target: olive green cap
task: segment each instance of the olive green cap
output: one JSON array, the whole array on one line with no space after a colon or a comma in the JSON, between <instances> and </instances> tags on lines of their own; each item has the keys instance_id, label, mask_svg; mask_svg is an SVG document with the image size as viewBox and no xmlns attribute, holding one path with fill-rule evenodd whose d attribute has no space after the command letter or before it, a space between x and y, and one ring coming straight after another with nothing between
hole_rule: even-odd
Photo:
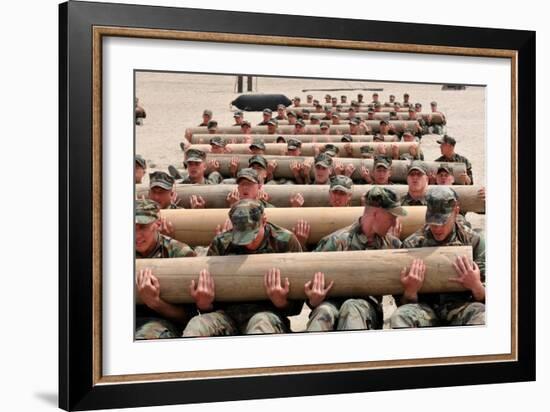
<instances>
[{"instance_id":1,"label":"olive green cap","mask_svg":"<svg viewBox=\"0 0 550 412\"><path fill-rule=\"evenodd\" d=\"M152 200L148 199L137 199L135 207L135 224L148 224L158 220L159 217L160 207L158 203Z\"/></svg>"},{"instance_id":2,"label":"olive green cap","mask_svg":"<svg viewBox=\"0 0 550 412\"><path fill-rule=\"evenodd\" d=\"M251 166L254 164L258 164L264 168L265 169L267 169L267 161L264 156L259 155L255 155L251 157L248 162L249 166Z\"/></svg>"},{"instance_id":3,"label":"olive green cap","mask_svg":"<svg viewBox=\"0 0 550 412\"><path fill-rule=\"evenodd\" d=\"M151 188L155 187L159 187L165 190L172 190L175 181L173 177L166 173L161 171L156 171L149 174L149 187Z\"/></svg>"},{"instance_id":4,"label":"olive green cap","mask_svg":"<svg viewBox=\"0 0 550 412\"><path fill-rule=\"evenodd\" d=\"M332 177L330 181L330 187L329 191L340 191L344 192L348 194L352 193L353 182L352 179L344 175L337 175Z\"/></svg>"},{"instance_id":5,"label":"olive green cap","mask_svg":"<svg viewBox=\"0 0 550 412\"><path fill-rule=\"evenodd\" d=\"M144 169L148 168L147 167L146 161L141 155L137 154L136 153L135 159L135 163Z\"/></svg>"},{"instance_id":6,"label":"olive green cap","mask_svg":"<svg viewBox=\"0 0 550 412\"><path fill-rule=\"evenodd\" d=\"M186 165L188 161L200 162L204 162L206 159L206 154L204 151L197 149L188 149L185 153L185 160L184 164Z\"/></svg>"},{"instance_id":7,"label":"olive green cap","mask_svg":"<svg viewBox=\"0 0 550 412\"><path fill-rule=\"evenodd\" d=\"M212 120L207 123L207 129L210 129L217 128L218 124L218 122L214 120Z\"/></svg>"},{"instance_id":8,"label":"olive green cap","mask_svg":"<svg viewBox=\"0 0 550 412\"><path fill-rule=\"evenodd\" d=\"M454 208L457 203L458 198L456 192L448 186L432 186L428 191L426 195L427 208L426 213L426 224L442 225L446 223Z\"/></svg>"},{"instance_id":9,"label":"olive green cap","mask_svg":"<svg viewBox=\"0 0 550 412\"><path fill-rule=\"evenodd\" d=\"M238 184L240 180L245 179L254 183L260 183L260 180L257 171L252 168L242 168L237 174L236 181Z\"/></svg>"},{"instance_id":10,"label":"olive green cap","mask_svg":"<svg viewBox=\"0 0 550 412\"><path fill-rule=\"evenodd\" d=\"M289 138L287 143L287 147L289 150L293 150L298 149L302 147L302 143L300 140L293 138Z\"/></svg>"},{"instance_id":11,"label":"olive green cap","mask_svg":"<svg viewBox=\"0 0 550 412\"><path fill-rule=\"evenodd\" d=\"M427 168L425 164L423 162L419 161L413 161L409 166L407 171L407 175L412 171L416 170L417 171L421 172L422 174L427 175Z\"/></svg>"},{"instance_id":12,"label":"olive green cap","mask_svg":"<svg viewBox=\"0 0 550 412\"><path fill-rule=\"evenodd\" d=\"M353 142L353 140L352 136L348 134L344 134L341 139L341 142Z\"/></svg>"},{"instance_id":13,"label":"olive green cap","mask_svg":"<svg viewBox=\"0 0 550 412\"><path fill-rule=\"evenodd\" d=\"M386 156L376 156L374 162L374 169L375 169L380 166L385 167L383 168L389 169L391 168L392 160L392 159Z\"/></svg>"},{"instance_id":14,"label":"olive green cap","mask_svg":"<svg viewBox=\"0 0 550 412\"><path fill-rule=\"evenodd\" d=\"M456 140L452 137L447 135L445 135L439 140L437 140L437 143L440 144L447 143L453 146L457 145L456 144Z\"/></svg>"},{"instance_id":15,"label":"olive green cap","mask_svg":"<svg viewBox=\"0 0 550 412\"><path fill-rule=\"evenodd\" d=\"M335 144L327 143L323 148L323 153L325 153L332 157L335 157L339 152L339 148L334 145Z\"/></svg>"},{"instance_id":16,"label":"olive green cap","mask_svg":"<svg viewBox=\"0 0 550 412\"><path fill-rule=\"evenodd\" d=\"M225 147L226 145L226 141L220 136L216 136L212 138L211 138L209 143L211 144L209 145L215 145L221 147Z\"/></svg>"},{"instance_id":17,"label":"olive green cap","mask_svg":"<svg viewBox=\"0 0 550 412\"><path fill-rule=\"evenodd\" d=\"M453 170L451 166L447 163L441 163L438 168L437 171L438 174L441 171L445 171L449 174L452 174L453 172Z\"/></svg>"},{"instance_id":18,"label":"olive green cap","mask_svg":"<svg viewBox=\"0 0 550 412\"><path fill-rule=\"evenodd\" d=\"M333 163L332 157L325 153L321 153L314 158L314 162L315 166L320 165L326 168L328 168L332 166L332 161Z\"/></svg>"},{"instance_id":19,"label":"olive green cap","mask_svg":"<svg viewBox=\"0 0 550 412\"><path fill-rule=\"evenodd\" d=\"M364 195L365 205L366 206L382 208L386 210L395 216L406 216L407 214L406 210L402 207L401 207L396 194L393 190L379 186L375 186Z\"/></svg>"},{"instance_id":20,"label":"olive green cap","mask_svg":"<svg viewBox=\"0 0 550 412\"><path fill-rule=\"evenodd\" d=\"M265 143L260 139L254 139L252 143L250 144L249 148L257 148L263 150L267 149L266 148Z\"/></svg>"},{"instance_id":21,"label":"olive green cap","mask_svg":"<svg viewBox=\"0 0 550 412\"><path fill-rule=\"evenodd\" d=\"M262 222L262 218L264 209L261 203L255 200L244 199L233 205L229 212L229 217L233 226L232 231L232 243L236 245L246 245L251 243L256 237L260 229Z\"/></svg>"}]
</instances>

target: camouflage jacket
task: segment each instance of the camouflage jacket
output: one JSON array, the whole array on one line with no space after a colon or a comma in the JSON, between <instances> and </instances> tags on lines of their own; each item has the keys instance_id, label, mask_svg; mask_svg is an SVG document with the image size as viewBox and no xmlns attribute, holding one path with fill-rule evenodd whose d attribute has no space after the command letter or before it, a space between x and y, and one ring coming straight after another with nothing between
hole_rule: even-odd
<instances>
[{"instance_id":1,"label":"camouflage jacket","mask_svg":"<svg viewBox=\"0 0 550 412\"><path fill-rule=\"evenodd\" d=\"M265 227L264 239L258 249L251 251L244 246L234 245L231 243L232 235L231 231L224 232L216 236L211 243L208 250L208 256L247 255L253 254L276 253L287 253L302 252L301 246L295 235L291 232L283 228L268 222ZM303 300L298 301L290 300L288 307L282 310L277 308L268 300L233 304L215 303L215 310L222 309L239 324L247 322L254 314L265 311L269 311L279 314L289 328L290 323L286 316L293 316L299 314L303 305Z\"/></svg>"},{"instance_id":2,"label":"camouflage jacket","mask_svg":"<svg viewBox=\"0 0 550 412\"><path fill-rule=\"evenodd\" d=\"M195 251L191 247L184 243L178 241L162 234L158 234L157 242L155 247L152 252L146 255L145 256L136 251L136 258L140 259L145 258L166 258L189 257L195 257L196 255Z\"/></svg>"},{"instance_id":3,"label":"camouflage jacket","mask_svg":"<svg viewBox=\"0 0 550 412\"><path fill-rule=\"evenodd\" d=\"M468 176L469 176L471 180L471 183L473 186L474 182L472 172L472 166L470 162L467 158L456 153L450 158L448 158L444 156L442 156L436 159L435 162L443 162L450 163L457 162L464 163L466 167L466 172Z\"/></svg>"},{"instance_id":4,"label":"camouflage jacket","mask_svg":"<svg viewBox=\"0 0 550 412\"><path fill-rule=\"evenodd\" d=\"M415 199L411 196L409 192L407 192L401 199L401 205L404 206L426 206L427 202L425 196L424 196L420 199Z\"/></svg>"},{"instance_id":5,"label":"camouflage jacket","mask_svg":"<svg viewBox=\"0 0 550 412\"><path fill-rule=\"evenodd\" d=\"M401 155L400 154L399 160L419 160L423 161L425 158L424 159L424 155L421 151L420 153L413 157L410 153L405 153Z\"/></svg>"},{"instance_id":6,"label":"camouflage jacket","mask_svg":"<svg viewBox=\"0 0 550 412\"><path fill-rule=\"evenodd\" d=\"M221 183L223 179L222 175L219 172L215 171L209 174L209 175L205 177L203 184L217 184ZM187 175L186 177L177 183L182 184L193 184L193 183Z\"/></svg>"},{"instance_id":7,"label":"camouflage jacket","mask_svg":"<svg viewBox=\"0 0 550 412\"><path fill-rule=\"evenodd\" d=\"M479 267L481 276L482 283L485 284L485 242L483 236L461 223L457 222L448 238L440 242L433 237L428 225L426 225L411 235L403 241L403 248L416 248L427 247L450 246L466 246L471 245L473 252L473 259ZM461 292L437 294L438 293L424 294L418 294L418 301L421 303L427 303L433 305L439 305L454 301L469 301L473 299L470 291L465 292ZM399 299L395 300L399 305Z\"/></svg>"}]
</instances>

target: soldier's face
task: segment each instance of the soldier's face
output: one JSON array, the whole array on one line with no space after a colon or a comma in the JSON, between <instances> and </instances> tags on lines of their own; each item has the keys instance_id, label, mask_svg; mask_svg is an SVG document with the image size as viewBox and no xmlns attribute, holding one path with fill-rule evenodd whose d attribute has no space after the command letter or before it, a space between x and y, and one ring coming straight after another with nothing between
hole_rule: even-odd
<instances>
[{"instance_id":1,"label":"soldier's face","mask_svg":"<svg viewBox=\"0 0 550 412\"><path fill-rule=\"evenodd\" d=\"M428 183L428 176L416 170L413 170L408 174L407 179L408 186L410 191L418 192L423 190L427 187Z\"/></svg>"},{"instance_id":2,"label":"soldier's face","mask_svg":"<svg viewBox=\"0 0 550 412\"><path fill-rule=\"evenodd\" d=\"M454 176L443 170L436 174L436 183L439 185L453 185L454 183Z\"/></svg>"},{"instance_id":3,"label":"soldier's face","mask_svg":"<svg viewBox=\"0 0 550 412\"><path fill-rule=\"evenodd\" d=\"M337 98L332 98L331 101L334 106L337 104Z\"/></svg>"},{"instance_id":4,"label":"soldier's face","mask_svg":"<svg viewBox=\"0 0 550 412\"><path fill-rule=\"evenodd\" d=\"M381 124L383 125L380 125L380 134L384 135L387 134L388 134L389 128L389 126L385 124Z\"/></svg>"},{"instance_id":5,"label":"soldier's face","mask_svg":"<svg viewBox=\"0 0 550 412\"><path fill-rule=\"evenodd\" d=\"M269 134L273 134L277 132L276 131L277 127L275 125L269 124L267 126L267 130Z\"/></svg>"},{"instance_id":6,"label":"soldier's face","mask_svg":"<svg viewBox=\"0 0 550 412\"><path fill-rule=\"evenodd\" d=\"M395 225L396 221L396 217L384 209L380 208L376 208L376 213L372 222L372 228L375 233L380 236L385 236L390 228Z\"/></svg>"},{"instance_id":7,"label":"soldier's face","mask_svg":"<svg viewBox=\"0 0 550 412\"><path fill-rule=\"evenodd\" d=\"M296 117L292 116L289 116L288 119L289 125L294 125L296 122Z\"/></svg>"},{"instance_id":8,"label":"soldier's face","mask_svg":"<svg viewBox=\"0 0 550 412\"><path fill-rule=\"evenodd\" d=\"M236 123L239 124L242 122L242 117L238 116L235 116L234 118Z\"/></svg>"},{"instance_id":9,"label":"soldier's face","mask_svg":"<svg viewBox=\"0 0 550 412\"><path fill-rule=\"evenodd\" d=\"M388 184L391 173L390 169L388 169L382 166L378 166L373 172L373 176L375 184Z\"/></svg>"},{"instance_id":10,"label":"soldier's face","mask_svg":"<svg viewBox=\"0 0 550 412\"><path fill-rule=\"evenodd\" d=\"M203 114L202 118L204 123L208 123L211 119L211 116L207 114Z\"/></svg>"},{"instance_id":11,"label":"soldier's face","mask_svg":"<svg viewBox=\"0 0 550 412\"><path fill-rule=\"evenodd\" d=\"M429 227L432 234L434 238L438 241L442 241L446 239L452 231L455 223L456 217L456 211L453 211L449 217L446 223L442 225L438 225L430 224Z\"/></svg>"},{"instance_id":12,"label":"soldier's face","mask_svg":"<svg viewBox=\"0 0 550 412\"><path fill-rule=\"evenodd\" d=\"M349 194L345 192L338 190L334 190L329 192L329 202L332 207L344 207L349 205L351 200L352 195L351 193Z\"/></svg>"},{"instance_id":13,"label":"soldier's face","mask_svg":"<svg viewBox=\"0 0 550 412\"><path fill-rule=\"evenodd\" d=\"M159 225L159 221L157 221L147 224L135 224L135 233L136 249L138 252L143 254L151 250L155 243L157 238L157 233Z\"/></svg>"},{"instance_id":14,"label":"soldier's face","mask_svg":"<svg viewBox=\"0 0 550 412\"><path fill-rule=\"evenodd\" d=\"M135 183L142 183L143 176L145 175L145 169L140 166L137 163L135 166Z\"/></svg>"},{"instance_id":15,"label":"soldier's face","mask_svg":"<svg viewBox=\"0 0 550 412\"><path fill-rule=\"evenodd\" d=\"M319 164L315 166L315 179L316 183L322 183L320 184L326 183L329 179L330 174L331 172L331 168L327 168L323 166Z\"/></svg>"},{"instance_id":16,"label":"soldier's face","mask_svg":"<svg viewBox=\"0 0 550 412\"><path fill-rule=\"evenodd\" d=\"M250 133L250 126L246 125L241 127L241 131L243 134L247 134Z\"/></svg>"},{"instance_id":17,"label":"soldier's face","mask_svg":"<svg viewBox=\"0 0 550 412\"><path fill-rule=\"evenodd\" d=\"M350 130L350 134L356 134L358 131L358 125L352 124L349 125Z\"/></svg>"},{"instance_id":18,"label":"soldier's face","mask_svg":"<svg viewBox=\"0 0 550 412\"><path fill-rule=\"evenodd\" d=\"M376 94L372 94L374 95L372 97L374 102L377 102L379 98L380 97Z\"/></svg>"},{"instance_id":19,"label":"soldier's face","mask_svg":"<svg viewBox=\"0 0 550 412\"><path fill-rule=\"evenodd\" d=\"M253 163L250 167L254 169L258 173L261 182L265 182L265 179L267 175L267 170L263 168L263 167L256 163Z\"/></svg>"},{"instance_id":20,"label":"soldier's face","mask_svg":"<svg viewBox=\"0 0 550 412\"><path fill-rule=\"evenodd\" d=\"M283 108L278 108L280 109L277 109L278 114L281 116L283 116L285 111Z\"/></svg>"},{"instance_id":21,"label":"soldier's face","mask_svg":"<svg viewBox=\"0 0 550 412\"><path fill-rule=\"evenodd\" d=\"M252 154L257 155L262 155L264 154L264 150L261 149L256 147L253 147L250 149Z\"/></svg>"},{"instance_id":22,"label":"soldier's face","mask_svg":"<svg viewBox=\"0 0 550 412\"><path fill-rule=\"evenodd\" d=\"M448 143L443 143L441 144L440 145L440 149L441 153L443 156L447 156L449 157L453 155L454 150L454 146Z\"/></svg>"},{"instance_id":23,"label":"soldier's face","mask_svg":"<svg viewBox=\"0 0 550 412\"><path fill-rule=\"evenodd\" d=\"M301 149L297 148L295 149L288 149L287 151L287 155L290 156L300 156L301 154Z\"/></svg>"},{"instance_id":24,"label":"soldier's face","mask_svg":"<svg viewBox=\"0 0 550 412\"><path fill-rule=\"evenodd\" d=\"M188 173L191 179L199 179L203 177L205 172L206 166L204 162L188 161L187 163L187 167Z\"/></svg>"},{"instance_id":25,"label":"soldier's face","mask_svg":"<svg viewBox=\"0 0 550 412\"><path fill-rule=\"evenodd\" d=\"M245 179L241 179L238 184L238 190L241 201L243 199L257 199L258 193L260 189L261 185L258 184Z\"/></svg>"},{"instance_id":26,"label":"soldier's face","mask_svg":"<svg viewBox=\"0 0 550 412\"><path fill-rule=\"evenodd\" d=\"M403 137L403 141L406 142L413 142L415 141L414 136L410 135L404 135Z\"/></svg>"},{"instance_id":27,"label":"soldier's face","mask_svg":"<svg viewBox=\"0 0 550 412\"><path fill-rule=\"evenodd\" d=\"M224 147L223 147L216 145L211 145L211 153L220 154L224 153L225 152Z\"/></svg>"},{"instance_id":28,"label":"soldier's face","mask_svg":"<svg viewBox=\"0 0 550 412\"><path fill-rule=\"evenodd\" d=\"M326 127L322 127L324 128L320 128L320 134L327 135L329 134L329 131L330 129Z\"/></svg>"},{"instance_id":29,"label":"soldier's face","mask_svg":"<svg viewBox=\"0 0 550 412\"><path fill-rule=\"evenodd\" d=\"M271 114L267 113L263 113L263 120L265 121L269 121L271 118Z\"/></svg>"},{"instance_id":30,"label":"soldier's face","mask_svg":"<svg viewBox=\"0 0 550 412\"><path fill-rule=\"evenodd\" d=\"M153 200L159 203L161 209L165 209L169 207L171 203L171 197L172 191L164 189L160 187L154 187L149 189L149 199Z\"/></svg>"},{"instance_id":31,"label":"soldier's face","mask_svg":"<svg viewBox=\"0 0 550 412\"><path fill-rule=\"evenodd\" d=\"M295 126L295 130L296 134L302 134L303 130L303 126L299 124L296 124Z\"/></svg>"}]
</instances>

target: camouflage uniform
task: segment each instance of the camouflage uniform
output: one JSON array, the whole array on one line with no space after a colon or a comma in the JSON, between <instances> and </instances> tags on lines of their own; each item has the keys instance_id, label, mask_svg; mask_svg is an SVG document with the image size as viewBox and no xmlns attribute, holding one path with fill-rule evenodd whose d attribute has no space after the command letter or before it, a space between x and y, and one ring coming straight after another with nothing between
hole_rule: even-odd
<instances>
[{"instance_id":1,"label":"camouflage uniform","mask_svg":"<svg viewBox=\"0 0 550 412\"><path fill-rule=\"evenodd\" d=\"M450 163L457 162L464 163L466 167L466 172L471 180L472 186L474 183L472 171L472 166L470 162L467 158L456 153L455 153L449 158L442 156L434 160L437 162L445 162ZM444 135L442 139L436 141L440 144L445 143L451 144L454 147L456 144L456 140L448 135Z\"/></svg>"},{"instance_id":2,"label":"camouflage uniform","mask_svg":"<svg viewBox=\"0 0 550 412\"><path fill-rule=\"evenodd\" d=\"M135 338L139 340L144 339L173 338L180 336L182 327L168 320L160 317L159 314L145 305L136 305L136 321ZM166 258L187 257L192 257L196 256L194 250L184 243L177 241L159 233L158 232L155 246L151 252L146 255L136 252L136 259ZM157 203L151 200L138 200L136 208L136 223L141 224L146 224L151 223L158 219L158 215L159 207ZM186 312L190 317L196 313L194 305L185 305Z\"/></svg>"},{"instance_id":3,"label":"camouflage uniform","mask_svg":"<svg viewBox=\"0 0 550 412\"><path fill-rule=\"evenodd\" d=\"M284 309L276 308L271 301L264 300L255 302L237 303L220 303L216 304L218 311L197 317L191 320L184 331L184 336L215 336L221 334L248 334L281 333L290 332L290 323L287 317L299 314L304 301L289 301L289 306ZM271 223L266 223L264 227L265 231L262 242L256 250L251 251L244 246L254 240L260 227L263 214L263 208L257 201L249 200L241 200L232 207L229 213L230 218L233 224L233 230L221 233L215 237L209 247L208 256L242 255L272 253L302 252L300 243L292 232Z\"/></svg>"},{"instance_id":4,"label":"camouflage uniform","mask_svg":"<svg viewBox=\"0 0 550 412\"><path fill-rule=\"evenodd\" d=\"M150 189L156 187L160 187L160 188L168 191L173 189L175 181L173 177L164 172L160 171L156 171L149 174L149 185ZM174 203L171 203L166 209L178 209L181 207Z\"/></svg>"},{"instance_id":5,"label":"camouflage uniform","mask_svg":"<svg viewBox=\"0 0 550 412\"><path fill-rule=\"evenodd\" d=\"M485 307L484 303L474 301L471 291L465 292L418 294L418 301L414 303L406 303L400 306L400 298L396 297L396 302L399 306L390 319L391 328L402 328L450 325L454 326L463 325L481 325L485 323ZM444 246L461 246L472 245L473 259L479 267L483 285L485 282L485 244L482 236L466 226L456 221L452 231L444 241L437 241L433 236L428 224L444 224L450 216L456 201L456 196L450 187L434 187L428 192L427 199L428 208L426 214L427 225L408 237L403 243L403 248L435 247Z\"/></svg>"},{"instance_id":6,"label":"camouflage uniform","mask_svg":"<svg viewBox=\"0 0 550 412\"><path fill-rule=\"evenodd\" d=\"M307 331L347 330L380 329L383 324L382 300L380 295L376 297L368 296L363 298L339 299L332 298L313 308L307 326ZM331 251L375 250L386 249L399 249L401 245L400 239L388 234L382 237L377 235L371 240L362 232L361 219L347 227L339 230L321 239L314 252ZM393 214L402 215L406 213L399 205L396 194L387 188L374 187L365 196L365 205L384 208Z\"/></svg>"},{"instance_id":7,"label":"camouflage uniform","mask_svg":"<svg viewBox=\"0 0 550 412\"><path fill-rule=\"evenodd\" d=\"M186 151L184 165L186 166L188 161L201 162L206 161L206 152L196 149L190 149ZM218 171L211 172L204 180L202 184L219 184L223 179L222 175ZM179 181L180 184L191 184L193 183L188 176Z\"/></svg>"}]
</instances>

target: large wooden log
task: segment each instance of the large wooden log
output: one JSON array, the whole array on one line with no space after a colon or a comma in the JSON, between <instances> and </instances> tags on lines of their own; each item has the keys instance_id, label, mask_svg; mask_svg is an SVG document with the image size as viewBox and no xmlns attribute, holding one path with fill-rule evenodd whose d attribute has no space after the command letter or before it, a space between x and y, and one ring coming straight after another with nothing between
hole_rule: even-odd
<instances>
[{"instance_id":1,"label":"large wooden log","mask_svg":"<svg viewBox=\"0 0 550 412\"><path fill-rule=\"evenodd\" d=\"M329 185L264 185L262 189L269 195L269 202L277 207L290 207L290 196L298 193L302 194L304 201L303 207L329 207L328 197ZM190 209L190 197L194 195L201 195L206 202L206 208L227 208L226 196L238 186L230 184L211 185L198 185L186 184L175 186L181 206ZM459 196L461 210L468 212L485 213L485 202L479 197L477 193L481 186L466 185L460 186L452 186ZM355 184L353 188L351 206L360 206L362 195L370 190L373 186ZM384 186L394 190L400 198L408 192L408 185L390 185ZM136 186L137 197L148 196L148 185L141 184Z\"/></svg>"},{"instance_id":2,"label":"large wooden log","mask_svg":"<svg viewBox=\"0 0 550 412\"><path fill-rule=\"evenodd\" d=\"M230 135L223 135L226 142L235 144L244 143L248 141L252 142L255 139L260 139L265 143L276 143L277 138L281 136L287 140L290 138L294 138L298 139L304 143L332 143L341 142L342 135L303 134L298 135L288 134L256 134L252 135L236 134L232 134ZM194 134L189 142L192 144L208 144L213 135L207 134ZM372 142L374 135L353 135L352 138L354 142ZM385 135L383 139L387 142L393 142L398 140L397 135Z\"/></svg>"},{"instance_id":3,"label":"large wooden log","mask_svg":"<svg viewBox=\"0 0 550 412\"><path fill-rule=\"evenodd\" d=\"M413 131L417 122L415 121L392 121L388 122L394 126L395 130L400 133L406 130ZM218 127L216 134L220 135L229 134L242 134L241 126L228 126L226 127ZM330 134L343 134L349 132L349 125L346 124L342 125L330 125ZM193 134L198 133L204 134L207 130L206 127L192 127L185 130L185 138L190 141ZM295 128L293 125L282 125L277 128L277 134L291 134ZM254 126L250 129L252 134L267 134L267 126ZM320 134L320 129L318 125L308 125L306 128L305 134ZM379 121L374 120L365 122L375 134L379 131Z\"/></svg>"},{"instance_id":4,"label":"large wooden log","mask_svg":"<svg viewBox=\"0 0 550 412\"><path fill-rule=\"evenodd\" d=\"M391 153L392 144L397 145L399 149L400 154L408 153L411 145L418 145L417 143L403 142L388 143L370 142L354 142L350 143L336 142L334 144L340 151L338 155L348 157L343 147L347 144L351 146L353 152L351 157L356 158L362 158L360 149L364 146L369 146L374 148L377 154L380 146L385 146L387 153ZM287 145L279 143L266 143L265 155L286 155ZM229 144L225 147L231 151L231 154L250 154L249 144L245 143L240 143L236 144ZM314 156L315 151L315 147L323 148L324 144L320 143L302 143L301 152L302 156ZM197 144L190 147L204 151L208 153L210 150L210 144Z\"/></svg>"},{"instance_id":5,"label":"large wooden log","mask_svg":"<svg viewBox=\"0 0 550 412\"><path fill-rule=\"evenodd\" d=\"M267 208L265 211L268 221L290 230L296 225L299 220L307 220L311 226L309 244L315 244L323 237L335 231L351 224L363 214L363 207L345 207L341 208L323 207L315 208L301 207L299 208ZM161 216L164 217L174 225L176 239L193 246L208 246L215 235L216 225L223 225L228 218L228 209L166 209L161 211ZM424 224L426 207L422 206L406 207L408 215L399 219L403 225L401 235L403 239L417 230Z\"/></svg>"},{"instance_id":6,"label":"large wooden log","mask_svg":"<svg viewBox=\"0 0 550 412\"><path fill-rule=\"evenodd\" d=\"M313 163L313 157L301 156L273 156L265 155L267 161L273 160L277 161L277 167L274 172L274 178L294 178L290 168L290 164L295 161L302 162L308 160ZM233 155L221 155L208 153L207 160L218 160L220 164L220 168L219 172L225 177L232 177L229 170L229 165L233 156L239 158L239 169L248 167L248 161L251 155L242 155L237 154ZM406 160L393 160L391 168L392 173L390 179L393 183L406 183L406 178L410 161ZM353 164L356 169L352 175L352 179L361 180L361 167L365 166L372 174L373 170L374 160L370 159L346 158L337 158L338 161L344 164ZM453 163L453 173L458 183L460 174L467 172L463 163ZM437 169L441 163L437 162L423 162L430 171L437 172ZM314 177L314 171L312 166L311 176Z\"/></svg>"},{"instance_id":7,"label":"large wooden log","mask_svg":"<svg viewBox=\"0 0 550 412\"><path fill-rule=\"evenodd\" d=\"M155 276L159 279L161 296L165 301L173 303L193 303L188 290L192 280L197 281L200 270L207 268L215 280L216 302L243 302L267 299L264 287L264 274L272 267L280 268L282 278L288 277L290 284L289 299L305 299L304 284L312 278L315 272L323 270L327 284L333 279L335 284L328 295L335 297L356 297L401 294L403 290L400 281L400 272L403 267L409 267L415 258L423 259L426 265L426 274L421 293L435 293L464 291L463 287L448 278L456 276L452 264L458 255L472 257L472 246L449 246L412 249L380 250L336 252L269 254L238 256L180 258L170 259L136 259L136 273L145 268L151 268ZM135 299L140 303L138 295Z\"/></svg>"}]
</instances>

